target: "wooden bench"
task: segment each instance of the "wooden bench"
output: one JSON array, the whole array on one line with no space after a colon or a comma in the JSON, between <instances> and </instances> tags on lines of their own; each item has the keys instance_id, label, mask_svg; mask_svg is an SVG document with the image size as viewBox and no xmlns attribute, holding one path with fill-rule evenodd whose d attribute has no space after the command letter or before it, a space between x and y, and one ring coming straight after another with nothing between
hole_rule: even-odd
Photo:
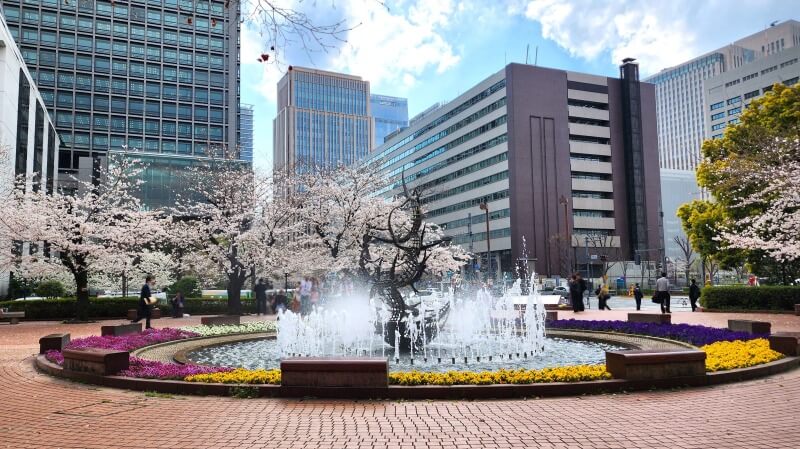
<instances>
[{"instance_id":1,"label":"wooden bench","mask_svg":"<svg viewBox=\"0 0 800 449\"><path fill-rule=\"evenodd\" d=\"M770 349L781 353L787 356L800 356L800 332L779 332L769 336L768 338L770 346Z\"/></svg>"},{"instance_id":2,"label":"wooden bench","mask_svg":"<svg viewBox=\"0 0 800 449\"><path fill-rule=\"evenodd\" d=\"M728 326L729 330L734 331L746 332L752 334L769 334L771 330L771 323L769 322L748 320L728 320Z\"/></svg>"},{"instance_id":3,"label":"wooden bench","mask_svg":"<svg viewBox=\"0 0 800 449\"><path fill-rule=\"evenodd\" d=\"M23 311L13 312L15 311L5 311L7 312L0 311L0 320L8 320L12 324L18 324L21 318L25 318L25 312Z\"/></svg>"},{"instance_id":4,"label":"wooden bench","mask_svg":"<svg viewBox=\"0 0 800 449\"><path fill-rule=\"evenodd\" d=\"M376 387L383 388L388 387L388 361L384 358L326 358L308 357L306 358L289 358L281 360L281 386L293 387Z\"/></svg>"},{"instance_id":5,"label":"wooden bench","mask_svg":"<svg viewBox=\"0 0 800 449\"><path fill-rule=\"evenodd\" d=\"M236 315L222 315L220 316L213 316L201 317L201 324L204 325L214 326L217 325L240 325L240 316Z\"/></svg>"},{"instance_id":6,"label":"wooden bench","mask_svg":"<svg viewBox=\"0 0 800 449\"><path fill-rule=\"evenodd\" d=\"M671 324L671 314L651 313L628 313L627 321L629 322L644 323Z\"/></svg>"},{"instance_id":7,"label":"wooden bench","mask_svg":"<svg viewBox=\"0 0 800 449\"><path fill-rule=\"evenodd\" d=\"M68 371L88 373L100 375L112 375L129 368L129 352L125 351L110 350L95 348L88 348L84 349L65 349L62 353L64 358L63 368Z\"/></svg>"},{"instance_id":8,"label":"wooden bench","mask_svg":"<svg viewBox=\"0 0 800 449\"><path fill-rule=\"evenodd\" d=\"M140 322L138 323L131 323L115 325L111 325L101 326L101 336L119 336L131 334L142 333L142 323Z\"/></svg>"},{"instance_id":9,"label":"wooden bench","mask_svg":"<svg viewBox=\"0 0 800 449\"><path fill-rule=\"evenodd\" d=\"M615 378L631 380L650 380L705 375L705 366L706 354L703 350L638 350L606 351L606 369Z\"/></svg>"},{"instance_id":10,"label":"wooden bench","mask_svg":"<svg viewBox=\"0 0 800 449\"><path fill-rule=\"evenodd\" d=\"M43 354L50 350L54 350L61 351L70 343L70 333L57 333L55 334L51 334L44 336L39 339L40 350L39 353Z\"/></svg>"}]
</instances>

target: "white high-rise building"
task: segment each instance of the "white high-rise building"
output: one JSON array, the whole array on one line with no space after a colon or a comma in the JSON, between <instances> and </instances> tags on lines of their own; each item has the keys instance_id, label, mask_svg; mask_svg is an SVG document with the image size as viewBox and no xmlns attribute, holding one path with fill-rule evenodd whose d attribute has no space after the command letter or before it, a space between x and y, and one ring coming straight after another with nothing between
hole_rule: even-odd
<instances>
[{"instance_id":1,"label":"white high-rise building","mask_svg":"<svg viewBox=\"0 0 800 449\"><path fill-rule=\"evenodd\" d=\"M683 170L694 170L699 162L701 145L706 136L706 118L709 106L704 101L704 81L725 72L745 66L761 59L800 45L800 21L790 20L772 26L764 30L679 65L668 68L644 80L656 85L656 100L660 164L661 168Z\"/></svg>"}]
</instances>

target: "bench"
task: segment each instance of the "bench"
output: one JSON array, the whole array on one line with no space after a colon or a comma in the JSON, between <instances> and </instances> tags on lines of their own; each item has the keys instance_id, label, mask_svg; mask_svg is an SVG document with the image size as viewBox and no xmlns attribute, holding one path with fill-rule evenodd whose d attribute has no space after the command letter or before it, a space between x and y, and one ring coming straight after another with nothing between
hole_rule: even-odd
<instances>
[{"instance_id":1,"label":"bench","mask_svg":"<svg viewBox=\"0 0 800 449\"><path fill-rule=\"evenodd\" d=\"M217 325L240 325L240 316L236 315L222 315L220 316L211 316L201 317L201 324L204 325L214 326Z\"/></svg>"},{"instance_id":2,"label":"bench","mask_svg":"<svg viewBox=\"0 0 800 449\"><path fill-rule=\"evenodd\" d=\"M7 312L0 311L0 320L8 320L12 324L18 324L21 318L25 318L25 312L23 311L14 312L10 311L5 311Z\"/></svg>"},{"instance_id":3,"label":"bench","mask_svg":"<svg viewBox=\"0 0 800 449\"><path fill-rule=\"evenodd\" d=\"M651 313L628 313L627 318L627 322L646 323L667 324L671 324L671 314Z\"/></svg>"},{"instance_id":4,"label":"bench","mask_svg":"<svg viewBox=\"0 0 800 449\"><path fill-rule=\"evenodd\" d=\"M388 387L388 361L384 358L374 357L364 358L341 358L307 357L305 358L289 358L281 360L281 385L289 387L376 387L383 388Z\"/></svg>"},{"instance_id":5,"label":"bench","mask_svg":"<svg viewBox=\"0 0 800 449\"><path fill-rule=\"evenodd\" d=\"M787 356L800 356L800 332L779 332L774 334L773 334L768 337L770 348Z\"/></svg>"},{"instance_id":6,"label":"bench","mask_svg":"<svg viewBox=\"0 0 800 449\"><path fill-rule=\"evenodd\" d=\"M794 307L795 314L796 316L800 316L800 304L795 304Z\"/></svg>"},{"instance_id":7,"label":"bench","mask_svg":"<svg viewBox=\"0 0 800 449\"><path fill-rule=\"evenodd\" d=\"M43 354L50 350L54 350L61 351L70 343L70 333L57 333L55 334L51 334L44 336L39 339L40 350L39 353Z\"/></svg>"},{"instance_id":8,"label":"bench","mask_svg":"<svg viewBox=\"0 0 800 449\"><path fill-rule=\"evenodd\" d=\"M606 351L606 369L614 378L632 380L650 380L680 377L699 376L705 375L705 368L706 352L698 350L625 350L621 351Z\"/></svg>"},{"instance_id":9,"label":"bench","mask_svg":"<svg viewBox=\"0 0 800 449\"><path fill-rule=\"evenodd\" d=\"M142 333L142 323L132 323L115 325L111 325L101 326L101 336L119 336L131 334Z\"/></svg>"},{"instance_id":10,"label":"bench","mask_svg":"<svg viewBox=\"0 0 800 449\"><path fill-rule=\"evenodd\" d=\"M95 374L100 375L112 375L129 368L129 352L125 351L111 350L96 348L88 348L84 349L65 349L62 353L64 358L63 369L69 371Z\"/></svg>"},{"instance_id":11,"label":"bench","mask_svg":"<svg viewBox=\"0 0 800 449\"><path fill-rule=\"evenodd\" d=\"M128 309L127 314L127 319L129 320L133 320L137 318L138 314L138 310L136 309ZM157 308L153 308L151 312L151 319L158 319L162 317L161 309Z\"/></svg>"},{"instance_id":12,"label":"bench","mask_svg":"<svg viewBox=\"0 0 800 449\"><path fill-rule=\"evenodd\" d=\"M728 330L735 331L746 332L752 334L769 334L771 330L771 323L769 322L748 320L728 320Z\"/></svg>"}]
</instances>

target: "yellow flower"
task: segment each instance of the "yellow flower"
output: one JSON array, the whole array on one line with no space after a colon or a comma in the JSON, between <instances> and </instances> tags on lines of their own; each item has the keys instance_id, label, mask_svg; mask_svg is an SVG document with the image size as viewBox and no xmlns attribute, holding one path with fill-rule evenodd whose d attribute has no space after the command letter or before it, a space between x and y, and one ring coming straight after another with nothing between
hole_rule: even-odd
<instances>
[{"instance_id":1,"label":"yellow flower","mask_svg":"<svg viewBox=\"0 0 800 449\"><path fill-rule=\"evenodd\" d=\"M580 365L574 366L547 368L536 370L518 369L514 370L502 369L495 371L484 371L480 372L466 371L450 371L441 373L412 371L408 372L389 373L389 383L395 385L477 385L500 384L524 384L550 382L571 382L610 379L611 377L603 365Z\"/></svg>"},{"instance_id":2,"label":"yellow flower","mask_svg":"<svg viewBox=\"0 0 800 449\"><path fill-rule=\"evenodd\" d=\"M710 372L748 367L771 362L784 357L782 354L770 349L768 340L762 338L746 341L738 340L729 342L723 341L707 345L700 348L707 353L706 364L706 370Z\"/></svg>"},{"instance_id":3,"label":"yellow flower","mask_svg":"<svg viewBox=\"0 0 800 449\"><path fill-rule=\"evenodd\" d=\"M280 384L281 377L281 373L279 369L266 370L262 369L258 370L250 370L239 368L232 371L207 374L198 374L185 377L184 380L190 382L219 383L265 384Z\"/></svg>"}]
</instances>

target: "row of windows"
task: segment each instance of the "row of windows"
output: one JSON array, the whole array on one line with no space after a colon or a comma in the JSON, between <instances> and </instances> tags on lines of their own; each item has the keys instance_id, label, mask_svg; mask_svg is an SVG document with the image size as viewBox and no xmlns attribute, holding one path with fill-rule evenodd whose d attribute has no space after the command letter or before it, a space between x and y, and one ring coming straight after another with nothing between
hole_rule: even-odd
<instances>
[{"instance_id":1,"label":"row of windows","mask_svg":"<svg viewBox=\"0 0 800 449\"><path fill-rule=\"evenodd\" d=\"M90 134L77 132L73 134L67 132L61 134L63 141L71 147L78 148L90 148L100 150L112 149L117 151L125 146L131 149L143 150L156 153L167 153L192 154L193 150L195 154L205 154L209 144L199 144L192 141L181 141L136 137L127 137L119 135ZM58 168L67 169L71 168L69 152L61 152Z\"/></svg>"},{"instance_id":2,"label":"row of windows","mask_svg":"<svg viewBox=\"0 0 800 449\"><path fill-rule=\"evenodd\" d=\"M204 121L222 122L224 118L223 110L219 108L209 108L205 106L194 106L187 104L163 103L131 99L127 100L127 109L125 97L112 97L109 101L109 97L95 95L94 100L88 95L76 94L73 101L72 92L59 92L54 101L52 91L42 91L42 96L48 108L56 106L60 108L74 108L78 110L107 111L119 114L145 115L153 117L175 118Z\"/></svg>"},{"instance_id":3,"label":"row of windows","mask_svg":"<svg viewBox=\"0 0 800 449\"><path fill-rule=\"evenodd\" d=\"M788 66L792 65L798 62L798 58L793 58L793 59L786 61L780 64L780 68L784 68Z\"/></svg>"},{"instance_id":4,"label":"row of windows","mask_svg":"<svg viewBox=\"0 0 800 449\"><path fill-rule=\"evenodd\" d=\"M745 100L759 96L760 92L759 90L755 90L744 94L744 98Z\"/></svg>"},{"instance_id":5,"label":"row of windows","mask_svg":"<svg viewBox=\"0 0 800 449\"><path fill-rule=\"evenodd\" d=\"M479 233L457 235L452 237L451 243L457 245L461 245L466 243L478 241L478 242L486 240L486 232L477 232ZM489 236L490 239L497 239L511 236L511 228L505 228L503 229L491 230Z\"/></svg>"},{"instance_id":6,"label":"row of windows","mask_svg":"<svg viewBox=\"0 0 800 449\"><path fill-rule=\"evenodd\" d=\"M599 236L611 236L613 231L606 229L599 229L577 228L573 228L573 236L577 237L586 235Z\"/></svg>"},{"instance_id":7,"label":"row of windows","mask_svg":"<svg viewBox=\"0 0 800 449\"><path fill-rule=\"evenodd\" d=\"M199 138L219 141L223 139L223 126L209 126L205 124L196 124L181 122L162 121L158 119L145 119L130 117L110 116L77 112L77 113L58 111L56 124L60 128L69 128L82 129L91 130L95 132L109 131L116 132L127 132L139 134L144 133L150 135L176 136L186 138Z\"/></svg>"},{"instance_id":8,"label":"row of windows","mask_svg":"<svg viewBox=\"0 0 800 449\"><path fill-rule=\"evenodd\" d=\"M726 127L726 123L722 122L724 123L720 123L712 125L711 129L714 131L718 130L723 129Z\"/></svg>"},{"instance_id":9,"label":"row of windows","mask_svg":"<svg viewBox=\"0 0 800 449\"><path fill-rule=\"evenodd\" d=\"M737 104L741 102L741 97L739 96L735 96L737 97L730 98L726 101L727 105Z\"/></svg>"},{"instance_id":10,"label":"row of windows","mask_svg":"<svg viewBox=\"0 0 800 449\"><path fill-rule=\"evenodd\" d=\"M469 217L451 221L441 224L443 228L448 230L469 225L469 224L474 225L485 223L486 219L486 215L482 213L473 215ZM510 211L509 207L504 209L495 211L490 211L489 216L489 221L510 217Z\"/></svg>"},{"instance_id":11,"label":"row of windows","mask_svg":"<svg viewBox=\"0 0 800 449\"><path fill-rule=\"evenodd\" d=\"M437 118L418 130L387 148L380 153L373 156L376 158L382 158L397 149L436 127L462 112L498 91L506 87L506 79L502 80L464 102L448 112ZM505 98L502 100L505 105Z\"/></svg>"},{"instance_id":12,"label":"row of windows","mask_svg":"<svg viewBox=\"0 0 800 449\"><path fill-rule=\"evenodd\" d=\"M599 156L579 155L571 154L569 159L576 161L601 162L610 162L611 160L610 156Z\"/></svg>"},{"instance_id":13,"label":"row of windows","mask_svg":"<svg viewBox=\"0 0 800 449\"><path fill-rule=\"evenodd\" d=\"M509 197L509 189L504 189L506 190L499 191L476 198L453 204L440 208L428 211L425 215L429 218L473 207L477 207L482 203L487 203L504 199Z\"/></svg>"},{"instance_id":14,"label":"row of windows","mask_svg":"<svg viewBox=\"0 0 800 449\"><path fill-rule=\"evenodd\" d=\"M723 100L722 102L718 102L711 105L710 106L710 110L715 110L724 107L725 103Z\"/></svg>"},{"instance_id":15,"label":"row of windows","mask_svg":"<svg viewBox=\"0 0 800 449\"><path fill-rule=\"evenodd\" d=\"M422 190L426 190L431 188L467 175L499 163L507 161L508 157L508 153L504 152L465 167L451 172L445 175L421 184L418 188Z\"/></svg>"},{"instance_id":16,"label":"row of windows","mask_svg":"<svg viewBox=\"0 0 800 449\"><path fill-rule=\"evenodd\" d=\"M758 72L756 72L742 78L742 81L747 81L756 77L758 77Z\"/></svg>"},{"instance_id":17,"label":"row of windows","mask_svg":"<svg viewBox=\"0 0 800 449\"><path fill-rule=\"evenodd\" d=\"M582 100L572 99L568 99L568 106L583 107L602 110L608 110L608 104L606 103L597 102Z\"/></svg>"},{"instance_id":18,"label":"row of windows","mask_svg":"<svg viewBox=\"0 0 800 449\"><path fill-rule=\"evenodd\" d=\"M601 144L606 145L610 144L610 139L608 138L589 136L576 135L570 134L569 137L569 141L574 142L579 142Z\"/></svg>"},{"instance_id":19,"label":"row of windows","mask_svg":"<svg viewBox=\"0 0 800 449\"><path fill-rule=\"evenodd\" d=\"M461 185L423 198L422 203L425 204L441 200L461 193L480 188L487 185L507 179L508 179L508 172L507 170Z\"/></svg>"},{"instance_id":20,"label":"row of windows","mask_svg":"<svg viewBox=\"0 0 800 449\"><path fill-rule=\"evenodd\" d=\"M608 127L609 125L609 121L605 120L594 119L578 117L574 117L570 116L568 119L569 123L580 124Z\"/></svg>"},{"instance_id":21,"label":"row of windows","mask_svg":"<svg viewBox=\"0 0 800 449\"><path fill-rule=\"evenodd\" d=\"M760 71L761 75L763 75L769 73L778 69L778 66L777 65L773 66L772 66Z\"/></svg>"},{"instance_id":22,"label":"row of windows","mask_svg":"<svg viewBox=\"0 0 800 449\"><path fill-rule=\"evenodd\" d=\"M143 97L182 101L216 105L224 104L224 92L222 91L198 87L167 85L151 82L146 83L142 81L112 78L109 82L108 78L95 77L93 84L91 75L74 75L70 73L60 73L58 77L58 88L69 89L75 88L79 90L92 90L96 93L110 93ZM39 87L55 87L54 73L39 73ZM86 96L90 95L78 92L75 96Z\"/></svg>"},{"instance_id":23,"label":"row of windows","mask_svg":"<svg viewBox=\"0 0 800 449\"><path fill-rule=\"evenodd\" d=\"M603 192L583 191L574 190L572 193L572 197L575 198L601 199L611 199L612 197L611 193L607 192Z\"/></svg>"},{"instance_id":24,"label":"row of windows","mask_svg":"<svg viewBox=\"0 0 800 449\"><path fill-rule=\"evenodd\" d=\"M727 88L740 83L740 79L736 79L729 82L725 83L725 87Z\"/></svg>"},{"instance_id":25,"label":"row of windows","mask_svg":"<svg viewBox=\"0 0 800 449\"><path fill-rule=\"evenodd\" d=\"M573 217L582 217L605 218L613 218L613 212L609 211L588 210L582 209L573 209Z\"/></svg>"},{"instance_id":26,"label":"row of windows","mask_svg":"<svg viewBox=\"0 0 800 449\"><path fill-rule=\"evenodd\" d=\"M727 115L726 114L724 111L712 115L711 118L712 122L714 120L718 120L723 118Z\"/></svg>"},{"instance_id":27,"label":"row of windows","mask_svg":"<svg viewBox=\"0 0 800 449\"><path fill-rule=\"evenodd\" d=\"M611 181L611 175L609 174L587 173L585 172L571 172L571 179L594 180L606 180Z\"/></svg>"},{"instance_id":28,"label":"row of windows","mask_svg":"<svg viewBox=\"0 0 800 449\"><path fill-rule=\"evenodd\" d=\"M730 109L727 112L729 116L741 113L741 107L738 107Z\"/></svg>"}]
</instances>

